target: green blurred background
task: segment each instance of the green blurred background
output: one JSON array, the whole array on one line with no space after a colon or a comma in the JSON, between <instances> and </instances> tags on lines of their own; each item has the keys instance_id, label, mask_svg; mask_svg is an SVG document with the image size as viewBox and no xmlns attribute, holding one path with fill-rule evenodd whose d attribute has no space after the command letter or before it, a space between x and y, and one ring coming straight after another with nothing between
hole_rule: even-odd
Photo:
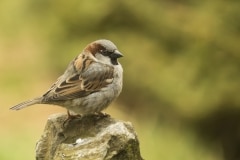
<instances>
[{"instance_id":1,"label":"green blurred background","mask_svg":"<svg viewBox=\"0 0 240 160\"><path fill-rule=\"evenodd\" d=\"M66 111L60 107L47 105L38 105L18 112L10 111L9 107L24 100L43 94L64 70L70 61L81 52L85 45L92 41L103 38L112 40L124 55L120 61L124 68L124 88L120 98L105 111L114 117L127 121L131 121L134 125L140 140L141 154L145 160L240 160L240 154L240 35L240 1L236 0L225 1L221 0L204 1L190 0L150 0L146 1L126 0L117 1L107 0L100 1L78 0L67 1L61 0L43 1L23 0L13 1L1 0L0 5L0 104L1 108L0 121L1 125L0 140L0 160L34 159L36 141L40 138L46 122L49 115Z\"/></svg>"}]
</instances>

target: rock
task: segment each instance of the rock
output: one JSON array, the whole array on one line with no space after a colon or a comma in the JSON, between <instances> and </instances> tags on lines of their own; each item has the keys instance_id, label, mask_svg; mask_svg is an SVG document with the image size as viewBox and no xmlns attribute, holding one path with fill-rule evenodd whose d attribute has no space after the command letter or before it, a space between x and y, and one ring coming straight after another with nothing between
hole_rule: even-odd
<instances>
[{"instance_id":1,"label":"rock","mask_svg":"<svg viewBox=\"0 0 240 160\"><path fill-rule=\"evenodd\" d=\"M48 120L43 133L40 139L37 143L36 148L36 160L75 160L79 159L84 160L142 160L140 153L139 144L136 133L134 131L133 127L130 122L125 122L113 119L109 116L103 115L97 115L95 114L82 116L81 118L76 118L66 122L63 127L63 124L67 117L67 115L60 114L56 115L52 115Z\"/></svg>"}]
</instances>

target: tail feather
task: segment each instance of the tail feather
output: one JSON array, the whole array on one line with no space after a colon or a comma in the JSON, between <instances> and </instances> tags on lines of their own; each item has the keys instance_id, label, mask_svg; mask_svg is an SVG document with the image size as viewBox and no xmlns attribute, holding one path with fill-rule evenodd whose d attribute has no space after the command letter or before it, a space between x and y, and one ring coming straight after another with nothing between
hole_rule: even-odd
<instances>
[{"instance_id":1,"label":"tail feather","mask_svg":"<svg viewBox=\"0 0 240 160\"><path fill-rule=\"evenodd\" d=\"M33 99L30 100L26 101L25 101L10 108L12 110L19 110L32 105L41 103L41 98L37 98Z\"/></svg>"}]
</instances>

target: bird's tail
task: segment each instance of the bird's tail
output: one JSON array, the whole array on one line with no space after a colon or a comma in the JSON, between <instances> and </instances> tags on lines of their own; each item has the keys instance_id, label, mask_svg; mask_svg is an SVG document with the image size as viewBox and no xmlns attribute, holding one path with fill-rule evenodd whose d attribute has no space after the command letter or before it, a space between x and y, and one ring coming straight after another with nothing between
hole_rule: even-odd
<instances>
[{"instance_id":1,"label":"bird's tail","mask_svg":"<svg viewBox=\"0 0 240 160\"><path fill-rule=\"evenodd\" d=\"M32 105L41 103L42 98L40 97L41 98L30 99L32 100L25 101L10 108L12 110L19 110Z\"/></svg>"}]
</instances>

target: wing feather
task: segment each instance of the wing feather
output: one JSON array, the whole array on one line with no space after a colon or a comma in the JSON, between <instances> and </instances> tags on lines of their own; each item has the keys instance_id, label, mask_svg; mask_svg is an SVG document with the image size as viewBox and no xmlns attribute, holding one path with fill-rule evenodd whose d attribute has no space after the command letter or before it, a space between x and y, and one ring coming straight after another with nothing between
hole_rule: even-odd
<instances>
[{"instance_id":1,"label":"wing feather","mask_svg":"<svg viewBox=\"0 0 240 160\"><path fill-rule=\"evenodd\" d=\"M83 97L95 92L97 92L108 85L108 84L112 83L113 77L113 72L114 68L108 65L96 62L92 62L94 63L89 63L89 66L87 67L79 73L75 72L71 77L64 76L64 75L59 78L59 79L44 96L45 101L57 101L68 100ZM68 78L63 78L66 77Z\"/></svg>"}]
</instances>

